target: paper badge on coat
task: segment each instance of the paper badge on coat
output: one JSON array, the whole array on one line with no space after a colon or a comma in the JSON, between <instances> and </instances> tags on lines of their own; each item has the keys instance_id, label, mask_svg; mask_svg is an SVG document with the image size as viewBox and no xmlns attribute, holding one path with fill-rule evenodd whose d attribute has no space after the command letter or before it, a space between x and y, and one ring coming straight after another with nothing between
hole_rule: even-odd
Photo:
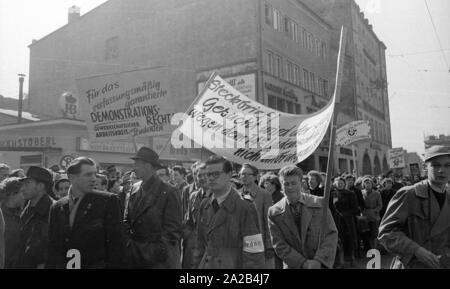
<instances>
[{"instance_id":1,"label":"paper badge on coat","mask_svg":"<svg viewBox=\"0 0 450 289\"><path fill-rule=\"evenodd\" d=\"M244 244L243 251L249 253L257 253L264 252L264 247L262 238L262 234L255 234L257 235L245 236L244 237Z\"/></svg>"}]
</instances>

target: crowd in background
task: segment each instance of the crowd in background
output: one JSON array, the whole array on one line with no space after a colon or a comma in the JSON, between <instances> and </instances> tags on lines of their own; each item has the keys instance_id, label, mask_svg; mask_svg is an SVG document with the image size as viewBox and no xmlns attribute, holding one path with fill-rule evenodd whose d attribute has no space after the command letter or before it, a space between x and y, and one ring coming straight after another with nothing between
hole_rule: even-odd
<instances>
[{"instance_id":1,"label":"crowd in background","mask_svg":"<svg viewBox=\"0 0 450 289\"><path fill-rule=\"evenodd\" d=\"M385 212L388 204L393 195L402 187L411 185L420 180L394 176L391 171L382 176L365 176L356 178L351 174L346 173L333 177L331 190L329 207L338 230L339 239L334 268L353 267L356 258L362 258L369 249L378 248L383 252L383 248L377 245L376 241L379 223ZM6 255L5 268L13 268L18 259L21 244L20 239L20 216L27 200L21 191L22 185L20 179L25 177L25 172L20 169L11 170L6 164L0 164L0 202L6 225L5 236ZM192 167L187 169L181 165L159 168L156 173L160 179L176 187L179 192L178 199L182 209L184 226L188 226L188 214L189 200L193 192L199 187L198 178L195 174L196 167L200 163L195 163ZM104 169L99 168L96 177L95 189L112 193L119 197L122 213L125 213L127 199L133 184L139 181L133 170L122 172L118 171L112 164ZM258 172L250 181L271 196L270 205L275 204L284 197L277 171ZM71 184L65 171L54 166L47 169L53 175L53 185L48 187L47 193L56 201L67 195ZM302 191L315 196L323 197L324 193L326 176L325 172L311 171L303 176ZM233 188L241 191L250 185L248 175L252 175L253 171L247 174L245 168L236 166L231 179ZM281 268L282 261L275 255L275 268ZM264 243L270 243L270 237ZM185 247L190 245L185 241Z\"/></svg>"}]
</instances>

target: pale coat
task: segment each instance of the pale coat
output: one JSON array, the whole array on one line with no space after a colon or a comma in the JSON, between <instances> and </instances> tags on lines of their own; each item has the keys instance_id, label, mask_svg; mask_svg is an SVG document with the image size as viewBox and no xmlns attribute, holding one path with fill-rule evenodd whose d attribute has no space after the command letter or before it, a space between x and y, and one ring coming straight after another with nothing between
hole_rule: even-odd
<instances>
[{"instance_id":1,"label":"pale coat","mask_svg":"<svg viewBox=\"0 0 450 289\"><path fill-rule=\"evenodd\" d=\"M286 197L274 205L269 210L269 227L273 246L277 255L283 260L283 265L284 269L301 269L305 261L314 259L321 263L324 268L332 268L334 263L338 239L338 232L330 211L327 205L327 225L323 242L319 245L320 232L322 224L323 204L322 206L323 198L301 193L300 199L301 207L301 234L300 234L291 211Z\"/></svg>"},{"instance_id":2,"label":"pale coat","mask_svg":"<svg viewBox=\"0 0 450 289\"><path fill-rule=\"evenodd\" d=\"M255 217L257 213L253 203L242 199L238 192L232 188L229 194L220 206L220 208L215 214L212 205L213 198L203 199L200 209L198 228L198 243L194 257L198 269L260 269L264 268L264 250L260 230ZM259 242L249 251L244 249L244 240L250 237L254 240L259 238Z\"/></svg>"},{"instance_id":3,"label":"pale coat","mask_svg":"<svg viewBox=\"0 0 450 289\"><path fill-rule=\"evenodd\" d=\"M380 225L378 238L382 245L390 252L396 255L390 267L395 268L429 268L424 264L419 262L415 255L416 250L420 247L427 249L436 255L450 255L450 193L447 189L446 198L442 210L440 210L439 205L430 188L430 192L427 181L423 181L411 186L401 188L394 196L390 202ZM430 216L430 206L431 208L431 219Z\"/></svg>"}]
</instances>

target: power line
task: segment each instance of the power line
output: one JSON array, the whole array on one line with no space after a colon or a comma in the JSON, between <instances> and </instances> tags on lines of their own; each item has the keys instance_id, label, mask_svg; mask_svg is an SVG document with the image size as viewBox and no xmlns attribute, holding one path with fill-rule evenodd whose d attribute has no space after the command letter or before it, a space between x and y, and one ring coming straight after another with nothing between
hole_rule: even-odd
<instances>
[{"instance_id":1,"label":"power line","mask_svg":"<svg viewBox=\"0 0 450 289\"><path fill-rule=\"evenodd\" d=\"M424 0L428 13L429 16L435 33L436 37L438 41L439 46L441 50L444 61L447 67L448 72L450 73L450 67L444 52L443 50L444 50L440 39L438 33L432 16L428 5L427 0Z\"/></svg>"},{"instance_id":2,"label":"power line","mask_svg":"<svg viewBox=\"0 0 450 289\"><path fill-rule=\"evenodd\" d=\"M428 54L441 52L450 51L450 48L446 49L432 50L426 51L416 52L400 54L395 54L387 55L390 57L398 57L411 56L415 55Z\"/></svg>"}]
</instances>

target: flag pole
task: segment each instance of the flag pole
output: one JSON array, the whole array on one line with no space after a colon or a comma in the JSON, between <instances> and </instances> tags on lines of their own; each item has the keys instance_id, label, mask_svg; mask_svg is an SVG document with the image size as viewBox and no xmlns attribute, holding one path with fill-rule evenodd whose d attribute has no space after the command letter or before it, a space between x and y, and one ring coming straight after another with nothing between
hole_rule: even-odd
<instances>
[{"instance_id":1,"label":"flag pole","mask_svg":"<svg viewBox=\"0 0 450 289\"><path fill-rule=\"evenodd\" d=\"M353 166L353 170L355 174L355 178L359 177L358 176L358 170L356 162L355 147L354 143L353 145L352 143L352 150Z\"/></svg>"},{"instance_id":2,"label":"flag pole","mask_svg":"<svg viewBox=\"0 0 450 289\"><path fill-rule=\"evenodd\" d=\"M212 81L218 74L216 71L214 71L209 78L200 92L187 109L186 112L188 113L197 102L200 97L206 92L209 86L209 85ZM167 141L163 147L158 153L159 156L164 150L165 150L171 139L170 135ZM187 120L185 119L184 119L183 122ZM179 128L177 127L175 130L176 130Z\"/></svg>"},{"instance_id":3,"label":"flag pole","mask_svg":"<svg viewBox=\"0 0 450 289\"><path fill-rule=\"evenodd\" d=\"M329 150L326 176L325 185L324 196L323 200L321 232L319 242L319 246L323 242L325 229L327 225L327 218L329 203L331 187L331 181L332 175L334 171L335 143L336 139L337 119L338 113L337 108L340 102L340 95L343 76L343 69L345 57L346 39L346 29L342 26L341 28L339 50L337 60L337 69L335 87L334 93L335 95L335 101L332 120L331 127Z\"/></svg>"}]
</instances>

